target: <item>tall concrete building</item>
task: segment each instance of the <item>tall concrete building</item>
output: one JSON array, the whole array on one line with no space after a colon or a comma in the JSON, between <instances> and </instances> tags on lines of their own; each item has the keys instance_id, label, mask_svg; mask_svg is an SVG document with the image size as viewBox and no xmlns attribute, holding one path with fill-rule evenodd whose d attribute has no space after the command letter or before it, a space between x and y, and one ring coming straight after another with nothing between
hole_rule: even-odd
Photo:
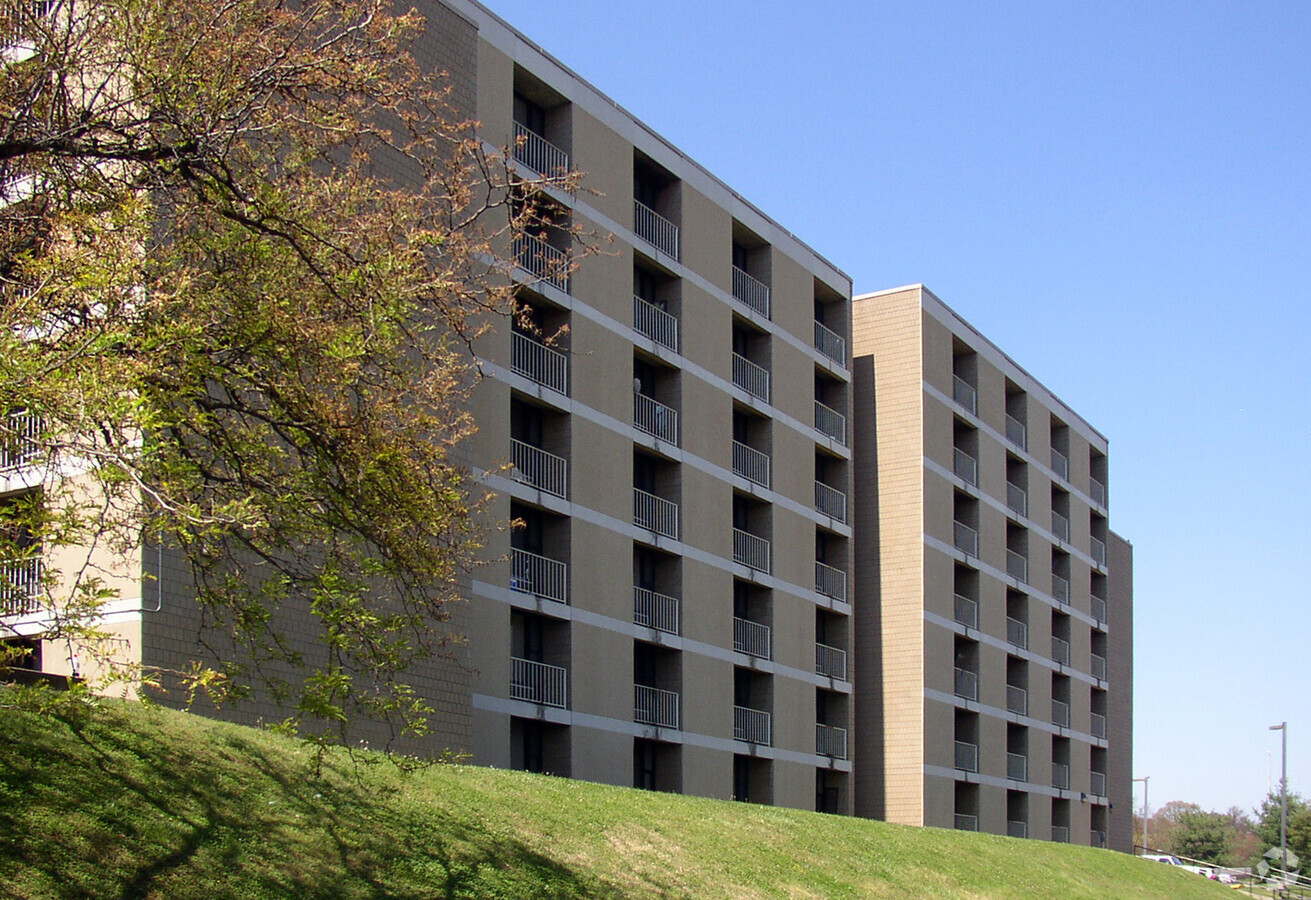
<instances>
[{"instance_id":1,"label":"tall concrete building","mask_svg":"<svg viewBox=\"0 0 1311 900\"><path fill-rule=\"evenodd\" d=\"M1131 849L1132 554L1129 545L1108 529L1107 442L1102 435L924 287L914 286L858 296L854 303L856 495L855 602L856 814L895 821Z\"/></svg>"}]
</instances>

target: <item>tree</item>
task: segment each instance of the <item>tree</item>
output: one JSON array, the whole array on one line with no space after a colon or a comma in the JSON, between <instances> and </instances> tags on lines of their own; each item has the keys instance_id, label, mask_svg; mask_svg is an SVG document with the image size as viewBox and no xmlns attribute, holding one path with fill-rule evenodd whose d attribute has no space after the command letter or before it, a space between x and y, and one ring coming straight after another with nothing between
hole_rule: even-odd
<instances>
[{"instance_id":1,"label":"tree","mask_svg":"<svg viewBox=\"0 0 1311 900\"><path fill-rule=\"evenodd\" d=\"M1311 863L1311 804L1299 793L1289 792L1287 798L1287 846L1302 862L1304 868ZM1254 811L1257 818L1255 829L1263 850L1280 847L1281 799L1279 793L1272 792L1263 801L1260 807Z\"/></svg>"},{"instance_id":2,"label":"tree","mask_svg":"<svg viewBox=\"0 0 1311 900\"><path fill-rule=\"evenodd\" d=\"M0 76L0 300L0 411L9 411L0 436L45 471L38 502L8 506L0 536L0 560L53 548L111 547L128 553L145 538L161 541L185 559L210 633L244 645L250 665L186 673L183 686L249 687L255 669L300 673L269 678L291 707L290 724L339 741L354 716L367 713L419 734L427 711L403 677L409 665L441 650L453 587L479 544L477 503L449 450L473 429L461 402L475 379L468 351L488 322L511 312L512 292L498 249L537 218L532 204L511 196L507 167L481 150L470 125L451 113L439 74L423 71L413 51L425 25L418 14L393 15L382 0L227 0L199 5L153 0L5 0L1 33L19 36ZM95 647L99 608L114 593L99 573L46 568L41 578L53 634ZM285 640L272 623L289 606L316 618L321 644L311 657Z\"/></svg>"},{"instance_id":3,"label":"tree","mask_svg":"<svg viewBox=\"0 0 1311 900\"><path fill-rule=\"evenodd\" d=\"M1198 808L1180 810L1169 836L1169 843L1165 845L1169 852L1178 856L1210 863L1221 864L1226 863L1232 843L1231 824L1225 814L1205 811Z\"/></svg>"}]
</instances>

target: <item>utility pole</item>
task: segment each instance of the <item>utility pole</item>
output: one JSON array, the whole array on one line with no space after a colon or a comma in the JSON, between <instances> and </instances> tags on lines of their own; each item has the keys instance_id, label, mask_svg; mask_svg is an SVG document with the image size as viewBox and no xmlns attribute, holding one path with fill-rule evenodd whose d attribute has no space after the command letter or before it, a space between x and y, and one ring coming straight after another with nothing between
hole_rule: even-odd
<instances>
[{"instance_id":1,"label":"utility pole","mask_svg":"<svg viewBox=\"0 0 1311 900\"><path fill-rule=\"evenodd\" d=\"M1280 840L1280 858L1281 878L1282 884L1287 885L1287 848L1286 843L1287 813L1287 724L1285 720L1280 725L1270 726L1269 730L1281 730L1282 756Z\"/></svg>"},{"instance_id":2,"label":"utility pole","mask_svg":"<svg viewBox=\"0 0 1311 900\"><path fill-rule=\"evenodd\" d=\"M1144 852L1147 852L1149 848L1148 843L1148 783L1151 776L1147 776L1139 778L1133 778L1132 782L1144 782L1143 823L1143 840L1142 844Z\"/></svg>"}]
</instances>

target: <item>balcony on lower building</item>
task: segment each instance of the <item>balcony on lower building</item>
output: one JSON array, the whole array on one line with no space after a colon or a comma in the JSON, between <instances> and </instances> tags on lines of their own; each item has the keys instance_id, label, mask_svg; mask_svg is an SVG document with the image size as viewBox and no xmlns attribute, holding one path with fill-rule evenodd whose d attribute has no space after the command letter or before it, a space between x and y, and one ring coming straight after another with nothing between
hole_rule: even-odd
<instances>
[{"instance_id":1,"label":"balcony on lower building","mask_svg":"<svg viewBox=\"0 0 1311 900\"><path fill-rule=\"evenodd\" d=\"M816 348L825 356L844 366L846 362L845 342L842 337L816 320L814 324L814 343Z\"/></svg>"},{"instance_id":2,"label":"balcony on lower building","mask_svg":"<svg viewBox=\"0 0 1311 900\"><path fill-rule=\"evenodd\" d=\"M4 418L4 427L0 435L0 472L12 471L31 465L37 458L39 450L39 437L42 425L40 417L26 410L16 410L8 413Z\"/></svg>"},{"instance_id":3,"label":"balcony on lower building","mask_svg":"<svg viewBox=\"0 0 1311 900\"><path fill-rule=\"evenodd\" d=\"M680 729L680 693L643 685L635 685L634 722L641 724L664 728Z\"/></svg>"},{"instance_id":4,"label":"balcony on lower building","mask_svg":"<svg viewBox=\"0 0 1311 900\"><path fill-rule=\"evenodd\" d=\"M965 668L955 667L954 672L954 692L956 696L967 700L978 701L978 676L976 672Z\"/></svg>"},{"instance_id":5,"label":"balcony on lower building","mask_svg":"<svg viewBox=\"0 0 1311 900\"><path fill-rule=\"evenodd\" d=\"M954 748L954 768L960 771L978 773L978 745L974 743L961 741L955 741Z\"/></svg>"},{"instance_id":6,"label":"balcony on lower building","mask_svg":"<svg viewBox=\"0 0 1311 900\"><path fill-rule=\"evenodd\" d=\"M1052 584L1051 589L1053 598L1060 604L1069 604L1070 600L1070 584L1067 579L1059 575L1053 574L1051 577Z\"/></svg>"},{"instance_id":7,"label":"balcony on lower building","mask_svg":"<svg viewBox=\"0 0 1311 900\"><path fill-rule=\"evenodd\" d=\"M679 338L678 319L664 309L637 296L634 296L634 330L658 344L676 353L679 351Z\"/></svg>"},{"instance_id":8,"label":"balcony on lower building","mask_svg":"<svg viewBox=\"0 0 1311 900\"><path fill-rule=\"evenodd\" d=\"M1022 754L1012 753L1007 753L1007 778L1012 781L1027 782L1027 756Z\"/></svg>"},{"instance_id":9,"label":"balcony on lower building","mask_svg":"<svg viewBox=\"0 0 1311 900\"><path fill-rule=\"evenodd\" d=\"M953 820L953 826L955 830L974 832L979 831L979 817L976 815L955 813Z\"/></svg>"},{"instance_id":10,"label":"balcony on lower building","mask_svg":"<svg viewBox=\"0 0 1311 900\"><path fill-rule=\"evenodd\" d=\"M1007 504L1009 509L1021 517L1027 517L1027 491L1023 488L1011 482L1007 482Z\"/></svg>"},{"instance_id":11,"label":"balcony on lower building","mask_svg":"<svg viewBox=\"0 0 1311 900\"><path fill-rule=\"evenodd\" d=\"M1070 663L1070 646L1068 640L1053 636L1052 643L1051 658L1056 662L1067 667Z\"/></svg>"},{"instance_id":12,"label":"balcony on lower building","mask_svg":"<svg viewBox=\"0 0 1311 900\"><path fill-rule=\"evenodd\" d=\"M1094 478L1090 478L1090 489L1091 497L1095 505L1105 508L1107 505L1107 488L1103 483Z\"/></svg>"},{"instance_id":13,"label":"balcony on lower building","mask_svg":"<svg viewBox=\"0 0 1311 900\"><path fill-rule=\"evenodd\" d=\"M524 550L514 548L511 552L511 572L510 587L514 591L561 603L568 604L567 575L567 565L563 562Z\"/></svg>"},{"instance_id":14,"label":"balcony on lower building","mask_svg":"<svg viewBox=\"0 0 1311 900\"><path fill-rule=\"evenodd\" d=\"M1027 623L1007 616L1007 639L1009 643L1021 649L1027 649Z\"/></svg>"},{"instance_id":15,"label":"balcony on lower building","mask_svg":"<svg viewBox=\"0 0 1311 900\"><path fill-rule=\"evenodd\" d=\"M568 173L570 169L569 157L567 153L521 123L515 121L514 126L515 143L512 155L516 161L542 176L559 176Z\"/></svg>"},{"instance_id":16,"label":"balcony on lower building","mask_svg":"<svg viewBox=\"0 0 1311 900\"><path fill-rule=\"evenodd\" d=\"M733 621L733 644L734 650L751 656L763 659L770 659L772 655L772 631L771 626L734 616Z\"/></svg>"},{"instance_id":17,"label":"balcony on lower building","mask_svg":"<svg viewBox=\"0 0 1311 900\"><path fill-rule=\"evenodd\" d=\"M816 643L815 650L815 670L818 675L843 681L847 679L846 669L847 655L845 650L820 643Z\"/></svg>"},{"instance_id":18,"label":"balcony on lower building","mask_svg":"<svg viewBox=\"0 0 1311 900\"><path fill-rule=\"evenodd\" d=\"M973 528L959 521L954 521L954 547L969 556L978 557L978 532Z\"/></svg>"},{"instance_id":19,"label":"balcony on lower building","mask_svg":"<svg viewBox=\"0 0 1311 900\"><path fill-rule=\"evenodd\" d=\"M1007 825L1007 836L1015 838L1027 838L1027 822L1018 820L1008 820Z\"/></svg>"},{"instance_id":20,"label":"balcony on lower building","mask_svg":"<svg viewBox=\"0 0 1311 900\"><path fill-rule=\"evenodd\" d=\"M1052 841L1060 843L1069 843L1069 830L1068 826L1059 826L1053 825L1051 829Z\"/></svg>"},{"instance_id":21,"label":"balcony on lower building","mask_svg":"<svg viewBox=\"0 0 1311 900\"><path fill-rule=\"evenodd\" d=\"M817 431L841 445L846 445L846 416L816 400L814 404L814 426Z\"/></svg>"},{"instance_id":22,"label":"balcony on lower building","mask_svg":"<svg viewBox=\"0 0 1311 900\"><path fill-rule=\"evenodd\" d=\"M771 544L769 540L750 533L741 529L733 528L733 561L758 571L769 573L771 569Z\"/></svg>"},{"instance_id":23,"label":"balcony on lower building","mask_svg":"<svg viewBox=\"0 0 1311 900\"><path fill-rule=\"evenodd\" d=\"M1061 479L1067 481L1069 480L1069 464L1068 457L1063 453L1053 447L1050 455L1052 471Z\"/></svg>"},{"instance_id":24,"label":"balcony on lower building","mask_svg":"<svg viewBox=\"0 0 1311 900\"><path fill-rule=\"evenodd\" d=\"M1007 711L1024 716L1028 715L1027 693L1027 689L1019 686L1007 684L1006 689L1006 693Z\"/></svg>"},{"instance_id":25,"label":"balcony on lower building","mask_svg":"<svg viewBox=\"0 0 1311 900\"><path fill-rule=\"evenodd\" d=\"M676 410L644 394L635 392L634 397L634 424L637 429L658 439L677 446L679 442L678 415Z\"/></svg>"},{"instance_id":26,"label":"balcony on lower building","mask_svg":"<svg viewBox=\"0 0 1311 900\"><path fill-rule=\"evenodd\" d=\"M771 459L769 455L740 442L735 440L732 446L732 465L734 474L738 475L760 486L768 489L771 485Z\"/></svg>"},{"instance_id":27,"label":"balcony on lower building","mask_svg":"<svg viewBox=\"0 0 1311 900\"><path fill-rule=\"evenodd\" d=\"M1063 790L1068 790L1070 785L1070 770L1068 765L1053 762L1052 787Z\"/></svg>"},{"instance_id":28,"label":"balcony on lower building","mask_svg":"<svg viewBox=\"0 0 1311 900\"><path fill-rule=\"evenodd\" d=\"M740 741L767 746L772 744L771 713L741 706L734 706L734 739Z\"/></svg>"},{"instance_id":29,"label":"balcony on lower building","mask_svg":"<svg viewBox=\"0 0 1311 900\"><path fill-rule=\"evenodd\" d=\"M978 603L972 599L955 593L954 598L954 618L956 622L971 628L978 628Z\"/></svg>"},{"instance_id":30,"label":"balcony on lower building","mask_svg":"<svg viewBox=\"0 0 1311 900\"><path fill-rule=\"evenodd\" d=\"M1091 607L1092 617L1099 623L1105 623L1107 620L1107 603L1105 599L1094 596L1091 599Z\"/></svg>"},{"instance_id":31,"label":"balcony on lower building","mask_svg":"<svg viewBox=\"0 0 1311 900\"><path fill-rule=\"evenodd\" d=\"M1090 773L1090 793L1098 797L1103 797L1107 796L1106 789L1106 774L1094 771Z\"/></svg>"},{"instance_id":32,"label":"balcony on lower building","mask_svg":"<svg viewBox=\"0 0 1311 900\"><path fill-rule=\"evenodd\" d=\"M1007 414L1005 424L1006 435L1009 441L1021 449L1027 449L1027 429L1024 423L1010 414Z\"/></svg>"},{"instance_id":33,"label":"balcony on lower building","mask_svg":"<svg viewBox=\"0 0 1311 900\"><path fill-rule=\"evenodd\" d=\"M978 486L978 472L977 459L960 448L954 448L953 461L953 473L971 486Z\"/></svg>"},{"instance_id":34,"label":"balcony on lower building","mask_svg":"<svg viewBox=\"0 0 1311 900\"><path fill-rule=\"evenodd\" d=\"M568 394L568 359L565 354L538 341L528 335L516 331L511 333L511 369L516 373L538 384L564 394Z\"/></svg>"},{"instance_id":35,"label":"balcony on lower building","mask_svg":"<svg viewBox=\"0 0 1311 900\"><path fill-rule=\"evenodd\" d=\"M515 237L513 243L513 250L515 262L539 281L552 286L565 293L569 292L570 283L568 254L551 245L541 238L530 234L522 234Z\"/></svg>"},{"instance_id":36,"label":"balcony on lower building","mask_svg":"<svg viewBox=\"0 0 1311 900\"><path fill-rule=\"evenodd\" d=\"M977 414L977 393L975 388L959 376L953 375L953 398L957 404L972 414Z\"/></svg>"},{"instance_id":37,"label":"balcony on lower building","mask_svg":"<svg viewBox=\"0 0 1311 900\"><path fill-rule=\"evenodd\" d=\"M770 374L768 370L737 353L733 353L731 361L732 365L732 382L734 386L744 391L748 394L766 403L770 403Z\"/></svg>"},{"instance_id":38,"label":"balcony on lower building","mask_svg":"<svg viewBox=\"0 0 1311 900\"><path fill-rule=\"evenodd\" d=\"M732 267L732 295L750 309L766 318L770 318L770 287L736 266Z\"/></svg>"},{"instance_id":39,"label":"balcony on lower building","mask_svg":"<svg viewBox=\"0 0 1311 900\"><path fill-rule=\"evenodd\" d=\"M1095 537L1090 537L1090 554L1096 566L1100 568L1105 568L1107 560L1106 543Z\"/></svg>"},{"instance_id":40,"label":"balcony on lower building","mask_svg":"<svg viewBox=\"0 0 1311 900\"><path fill-rule=\"evenodd\" d=\"M1070 526L1069 519L1065 516L1057 512L1053 511L1052 516L1052 529L1054 536L1063 542L1068 543L1070 538Z\"/></svg>"},{"instance_id":41,"label":"balcony on lower building","mask_svg":"<svg viewBox=\"0 0 1311 900\"><path fill-rule=\"evenodd\" d=\"M1052 722L1055 726L1066 728L1070 727L1070 709L1069 704L1063 701L1052 699Z\"/></svg>"},{"instance_id":42,"label":"balcony on lower building","mask_svg":"<svg viewBox=\"0 0 1311 900\"><path fill-rule=\"evenodd\" d=\"M1090 667L1091 673L1095 679L1104 681L1107 677L1107 663L1106 658L1097 654L1091 654L1090 659Z\"/></svg>"},{"instance_id":43,"label":"balcony on lower building","mask_svg":"<svg viewBox=\"0 0 1311 900\"><path fill-rule=\"evenodd\" d=\"M0 561L0 615L7 616L28 615L36 613L40 608L43 570L42 557L35 555Z\"/></svg>"},{"instance_id":44,"label":"balcony on lower building","mask_svg":"<svg viewBox=\"0 0 1311 900\"><path fill-rule=\"evenodd\" d=\"M539 704L545 706L567 708L567 672L565 668L527 659L511 657L510 698Z\"/></svg>"},{"instance_id":45,"label":"balcony on lower building","mask_svg":"<svg viewBox=\"0 0 1311 900\"><path fill-rule=\"evenodd\" d=\"M678 598L635 586L634 591L634 624L671 634L679 634L680 624L680 602Z\"/></svg>"},{"instance_id":46,"label":"balcony on lower building","mask_svg":"<svg viewBox=\"0 0 1311 900\"><path fill-rule=\"evenodd\" d=\"M1107 736L1107 724L1105 715L1093 713L1090 716L1091 735L1095 738L1105 740Z\"/></svg>"},{"instance_id":47,"label":"balcony on lower building","mask_svg":"<svg viewBox=\"0 0 1311 900\"><path fill-rule=\"evenodd\" d=\"M815 588L818 593L836 600L845 602L847 598L847 577L845 571L820 562L815 563Z\"/></svg>"},{"instance_id":48,"label":"balcony on lower building","mask_svg":"<svg viewBox=\"0 0 1311 900\"><path fill-rule=\"evenodd\" d=\"M634 200L634 234L661 252L676 260L679 258L680 245L679 236L679 227L674 223L639 201Z\"/></svg>"},{"instance_id":49,"label":"balcony on lower building","mask_svg":"<svg viewBox=\"0 0 1311 900\"><path fill-rule=\"evenodd\" d=\"M679 505L673 502L639 489L634 489L634 525L662 536L677 540L679 536Z\"/></svg>"},{"instance_id":50,"label":"balcony on lower building","mask_svg":"<svg viewBox=\"0 0 1311 900\"><path fill-rule=\"evenodd\" d=\"M1028 583L1028 561L1026 557L1020 553L1007 549L1006 562L1007 573L1021 583Z\"/></svg>"},{"instance_id":51,"label":"balcony on lower building","mask_svg":"<svg viewBox=\"0 0 1311 900\"><path fill-rule=\"evenodd\" d=\"M837 759L847 759L847 730L843 728L821 724L816 724L816 754Z\"/></svg>"},{"instance_id":52,"label":"balcony on lower building","mask_svg":"<svg viewBox=\"0 0 1311 900\"><path fill-rule=\"evenodd\" d=\"M512 448L513 468L510 473L513 480L529 485L537 489L561 498L567 498L567 479L568 463L564 458L517 439L512 439Z\"/></svg>"},{"instance_id":53,"label":"balcony on lower building","mask_svg":"<svg viewBox=\"0 0 1311 900\"><path fill-rule=\"evenodd\" d=\"M838 522L846 524L847 518L847 496L845 492L817 480L814 482L815 488L815 509L822 514L827 516Z\"/></svg>"}]
</instances>

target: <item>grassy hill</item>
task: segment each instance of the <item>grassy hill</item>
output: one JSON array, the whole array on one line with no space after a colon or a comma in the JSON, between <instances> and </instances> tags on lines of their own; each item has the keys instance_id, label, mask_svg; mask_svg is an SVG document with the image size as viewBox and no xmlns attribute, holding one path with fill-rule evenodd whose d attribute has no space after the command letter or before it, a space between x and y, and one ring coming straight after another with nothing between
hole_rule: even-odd
<instances>
[{"instance_id":1,"label":"grassy hill","mask_svg":"<svg viewBox=\"0 0 1311 900\"><path fill-rule=\"evenodd\" d=\"M173 712L108 704L85 721L63 721L16 712L0 712L0 897L301 898L772 898L1197 898L1230 896L1224 888L1186 872L1106 851L933 829L918 829L810 813L635 791L520 773L441 765L407 776L388 764L355 764L344 754L331 755L321 777L314 776L311 754L294 740Z\"/></svg>"}]
</instances>

